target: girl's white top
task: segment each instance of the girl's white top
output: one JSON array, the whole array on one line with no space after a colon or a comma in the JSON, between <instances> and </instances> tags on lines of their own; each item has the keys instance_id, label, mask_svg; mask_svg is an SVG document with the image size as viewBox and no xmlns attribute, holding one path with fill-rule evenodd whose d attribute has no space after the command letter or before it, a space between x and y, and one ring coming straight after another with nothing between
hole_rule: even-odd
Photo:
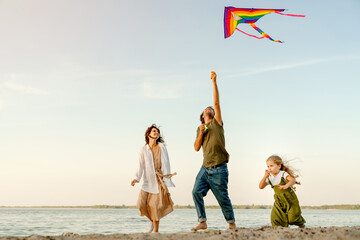
<instances>
[{"instance_id":1,"label":"girl's white top","mask_svg":"<svg viewBox=\"0 0 360 240\"><path fill-rule=\"evenodd\" d=\"M144 145L139 152L139 162L138 169L135 175L135 179L140 182L141 178L143 177L143 181L142 188L140 188L146 192L153 193L159 193L158 185L156 177L152 153L150 148L148 144ZM161 149L161 165L162 175L166 175L171 174L169 158L167 150L164 144L158 143ZM171 178L165 178L164 176L163 181L167 187L175 187L174 183L172 182Z\"/></svg>"},{"instance_id":2,"label":"girl's white top","mask_svg":"<svg viewBox=\"0 0 360 240\"><path fill-rule=\"evenodd\" d=\"M284 177L286 181L286 177L290 175L287 172L280 170L280 172L275 176L271 174L270 175L266 180L266 183L269 184L269 178L273 186L278 185L280 184L281 180L281 178L284 172Z\"/></svg>"}]
</instances>

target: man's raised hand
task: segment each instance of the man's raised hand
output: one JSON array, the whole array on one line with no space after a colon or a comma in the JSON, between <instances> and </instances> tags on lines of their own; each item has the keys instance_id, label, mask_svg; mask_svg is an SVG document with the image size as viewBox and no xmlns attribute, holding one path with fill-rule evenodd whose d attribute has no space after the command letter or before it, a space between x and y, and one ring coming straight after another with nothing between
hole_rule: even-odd
<instances>
[{"instance_id":1,"label":"man's raised hand","mask_svg":"<svg viewBox=\"0 0 360 240\"><path fill-rule=\"evenodd\" d=\"M211 71L211 79L214 81L216 81L216 77L217 77L216 73L213 71Z\"/></svg>"}]
</instances>

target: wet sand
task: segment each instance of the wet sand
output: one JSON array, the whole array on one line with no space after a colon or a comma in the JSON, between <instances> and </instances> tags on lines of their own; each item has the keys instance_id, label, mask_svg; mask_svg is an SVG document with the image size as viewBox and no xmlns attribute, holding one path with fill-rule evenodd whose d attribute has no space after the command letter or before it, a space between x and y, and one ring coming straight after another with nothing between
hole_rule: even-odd
<instances>
[{"instance_id":1,"label":"wet sand","mask_svg":"<svg viewBox=\"0 0 360 240\"><path fill-rule=\"evenodd\" d=\"M99 234L77 235L79 234L67 233L56 236L45 236L35 235L18 237L10 236L4 236L0 237L0 240L74 240L116 240L120 239L129 240L196 240L206 239L209 240L232 239L244 239L253 240L257 239L276 240L283 240L287 239L296 240L310 239L323 240L340 240L344 239L349 240L355 239L360 240L360 226L356 226L354 227L323 227L299 229L297 228L282 228L280 227L275 229L271 227L253 228L237 228L233 230L208 230L196 232L159 233L110 234L108 235Z\"/></svg>"}]
</instances>

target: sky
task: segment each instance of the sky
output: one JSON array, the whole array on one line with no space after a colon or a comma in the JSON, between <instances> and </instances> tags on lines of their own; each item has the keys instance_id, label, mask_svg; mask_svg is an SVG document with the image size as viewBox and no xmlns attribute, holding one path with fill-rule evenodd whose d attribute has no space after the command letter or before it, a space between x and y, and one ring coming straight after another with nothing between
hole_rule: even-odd
<instances>
[{"instance_id":1,"label":"sky","mask_svg":"<svg viewBox=\"0 0 360 240\"><path fill-rule=\"evenodd\" d=\"M210 71L216 71L227 149L230 154L229 169L229 193L233 204L273 204L273 191L270 187L260 190L258 185L265 172L267 157L277 153L299 170L301 183L296 191L301 205L360 204L360 194L358 190L360 162L360 94L360 47L359 42L360 4L358 0L249 1L241 0L184 0L180 1L150 0L78 0L68 1L52 0L0 0L0 206L40 206L135 205L141 185L131 186L138 163L138 154L144 143L144 132L153 123L159 125L169 153L172 171L179 173L172 178L177 187L169 189L174 203L180 205L193 205L191 191L202 162L202 151L195 152L193 146L201 112L213 103ZM224 39L223 18L225 6L249 8L284 8L288 14L305 14L305 18L268 14L255 24L273 38L286 42L278 43L265 39L258 40L236 31L230 38ZM249 26L242 24L237 27L250 34L260 35ZM218 204L210 192L204 202L208 205Z\"/></svg>"}]
</instances>

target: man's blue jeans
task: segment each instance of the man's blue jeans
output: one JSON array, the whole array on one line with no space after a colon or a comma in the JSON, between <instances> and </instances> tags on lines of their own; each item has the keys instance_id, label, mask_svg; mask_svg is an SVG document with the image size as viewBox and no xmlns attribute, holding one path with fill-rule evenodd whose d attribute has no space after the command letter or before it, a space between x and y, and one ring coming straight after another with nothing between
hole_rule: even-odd
<instances>
[{"instance_id":1,"label":"man's blue jeans","mask_svg":"<svg viewBox=\"0 0 360 240\"><path fill-rule=\"evenodd\" d=\"M196 178L194 186L192 193L194 202L198 217L199 222L203 222L207 220L206 217L204 202L203 197L205 197L210 189L216 198L222 210L223 214L225 218L228 223L234 223L235 219L232 205L230 199L228 195L228 170L227 165L212 169L203 167L202 166Z\"/></svg>"}]
</instances>

